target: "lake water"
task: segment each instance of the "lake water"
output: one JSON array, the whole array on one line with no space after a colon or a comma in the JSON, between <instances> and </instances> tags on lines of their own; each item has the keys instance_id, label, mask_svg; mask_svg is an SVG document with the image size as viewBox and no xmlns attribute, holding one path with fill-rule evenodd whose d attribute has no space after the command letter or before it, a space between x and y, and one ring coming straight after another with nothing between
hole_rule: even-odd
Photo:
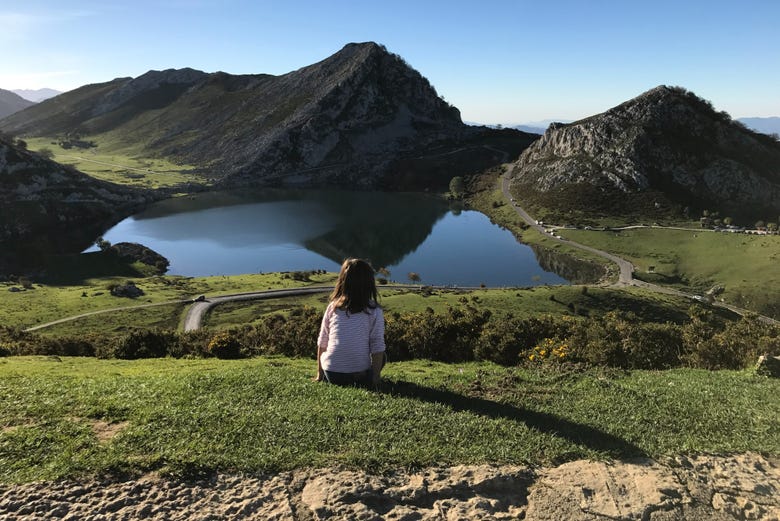
<instances>
[{"instance_id":1,"label":"lake water","mask_svg":"<svg viewBox=\"0 0 780 521\"><path fill-rule=\"evenodd\" d=\"M532 249L516 241L510 232L492 224L483 213L453 210L442 200L421 194L333 191L267 190L262 192L230 192L208 193L163 201L150 206L144 212L128 218L104 233L103 237L110 242L137 242L147 246L171 260L169 273L190 276L218 275L323 269L337 272L344 257L354 256L369 259L375 267L387 267L392 281L408 282L407 273L416 272L425 284L471 286L524 286L568 283L563 278L541 267Z\"/></svg>"}]
</instances>

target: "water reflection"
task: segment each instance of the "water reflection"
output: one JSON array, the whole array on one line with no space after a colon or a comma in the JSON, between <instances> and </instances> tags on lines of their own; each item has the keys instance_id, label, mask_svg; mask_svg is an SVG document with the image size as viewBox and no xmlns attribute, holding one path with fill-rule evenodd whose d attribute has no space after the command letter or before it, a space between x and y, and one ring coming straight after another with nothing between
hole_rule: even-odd
<instances>
[{"instance_id":1,"label":"water reflection","mask_svg":"<svg viewBox=\"0 0 780 521\"><path fill-rule=\"evenodd\" d=\"M140 214L125 220L103 235L110 242L141 242L170 259L172 273L190 276L316 269L336 270L344 257L355 256L370 259L376 267L388 267L393 280L406 281L407 272L418 272L426 284L517 286L566 283L564 279L539 265L532 250L516 241L511 233L494 225L481 213L465 210L452 212L442 199L418 194L368 192L275 190L256 193L238 192L209 193L156 203Z\"/></svg>"},{"instance_id":2,"label":"water reflection","mask_svg":"<svg viewBox=\"0 0 780 521\"><path fill-rule=\"evenodd\" d=\"M583 284L594 283L600 280L605 274L604 268L599 264L581 260L566 254L561 253L554 250L536 245L530 245L536 256L537 261L543 269L554 272L575 284Z\"/></svg>"}]
</instances>

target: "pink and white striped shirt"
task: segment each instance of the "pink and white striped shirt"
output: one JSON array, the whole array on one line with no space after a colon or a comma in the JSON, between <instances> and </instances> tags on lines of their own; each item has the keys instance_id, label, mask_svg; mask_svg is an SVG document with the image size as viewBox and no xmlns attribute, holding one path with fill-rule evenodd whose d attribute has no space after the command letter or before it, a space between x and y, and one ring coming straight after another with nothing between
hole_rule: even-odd
<instances>
[{"instance_id":1,"label":"pink and white striped shirt","mask_svg":"<svg viewBox=\"0 0 780 521\"><path fill-rule=\"evenodd\" d=\"M350 373L364 371L371 367L371 354L385 351L384 330L384 320L383 313L380 307L369 309L365 312L351 313L337 308L331 303L328 307L323 317L317 345L325 351L321 356L321 366L323 370L345 373Z\"/></svg>"}]
</instances>

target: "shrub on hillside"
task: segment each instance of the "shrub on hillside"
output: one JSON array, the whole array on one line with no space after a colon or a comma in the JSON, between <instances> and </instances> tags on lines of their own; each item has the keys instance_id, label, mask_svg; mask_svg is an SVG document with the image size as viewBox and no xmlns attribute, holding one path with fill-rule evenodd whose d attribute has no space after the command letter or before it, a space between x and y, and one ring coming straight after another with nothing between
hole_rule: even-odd
<instances>
[{"instance_id":1,"label":"shrub on hillside","mask_svg":"<svg viewBox=\"0 0 780 521\"><path fill-rule=\"evenodd\" d=\"M683 327L683 346L684 350L683 361L689 366L710 369L740 369L753 365L759 356L764 354L774 356L780 355L780 327L763 323L755 316L746 316L735 322L730 322L721 327L715 323L711 312L692 310L691 321Z\"/></svg>"},{"instance_id":2,"label":"shrub on hillside","mask_svg":"<svg viewBox=\"0 0 780 521\"><path fill-rule=\"evenodd\" d=\"M475 351L475 357L479 360L486 360L505 365L514 365L524 362L531 353L534 347L549 338L565 338L569 336L574 326L574 321L568 317L558 318L547 316L521 319L508 314L503 317L491 319L483 328L477 341Z\"/></svg>"},{"instance_id":3,"label":"shrub on hillside","mask_svg":"<svg viewBox=\"0 0 780 521\"><path fill-rule=\"evenodd\" d=\"M581 318L551 316L520 318L508 313L500 316L475 307L477 301L463 298L462 305L437 314L430 308L423 312L386 314L386 343L390 360L426 359L447 362L485 360L508 366L533 363L540 359L555 358L559 361L633 369L662 369L684 365L710 369L738 369L753 366L759 355L780 355L780 327L766 324L753 317L725 323L708 309L698 306L689 311L689 321L682 325L643 322L631 313L611 312L601 317ZM49 355L113 357L127 359L158 357L212 356L231 358L269 354L313 358L323 311L304 306L285 315L277 314L261 317L255 323L217 334L206 329L188 333L153 330L137 330L114 337L87 334L79 337L45 337L19 329L0 326L0 344L4 355Z\"/></svg>"},{"instance_id":4,"label":"shrub on hillside","mask_svg":"<svg viewBox=\"0 0 780 521\"><path fill-rule=\"evenodd\" d=\"M223 331L213 336L208 345L207 351L210 355L220 359L237 359L242 357L242 345L238 334L233 331Z\"/></svg>"},{"instance_id":5,"label":"shrub on hillside","mask_svg":"<svg viewBox=\"0 0 780 521\"><path fill-rule=\"evenodd\" d=\"M575 328L569 340L572 350L571 359L591 364L632 369L662 369L680 365L680 358L682 350L682 341L680 328L673 324L642 323L633 313L614 311L606 314L602 317L582 322Z\"/></svg>"},{"instance_id":6,"label":"shrub on hillside","mask_svg":"<svg viewBox=\"0 0 780 521\"><path fill-rule=\"evenodd\" d=\"M109 351L99 353L104 356L125 359L156 358L164 357L169 353L169 349L176 344L177 339L175 333L167 331L157 330L135 330L118 338L110 347Z\"/></svg>"},{"instance_id":7,"label":"shrub on hillside","mask_svg":"<svg viewBox=\"0 0 780 521\"><path fill-rule=\"evenodd\" d=\"M205 327L196 331L184 332L177 335L176 342L172 345L168 347L168 355L175 358L190 357L199 357L206 356L208 352L208 345L212 337L212 332Z\"/></svg>"},{"instance_id":8,"label":"shrub on hillside","mask_svg":"<svg viewBox=\"0 0 780 521\"><path fill-rule=\"evenodd\" d=\"M0 326L0 341L8 355L15 355L19 356L30 355L84 356L96 356L96 346L104 339L100 336L87 334L77 337L66 336L56 337L43 337L35 333L26 332L19 329Z\"/></svg>"},{"instance_id":9,"label":"shrub on hillside","mask_svg":"<svg viewBox=\"0 0 780 521\"><path fill-rule=\"evenodd\" d=\"M307 357L312 358L316 356L316 341L322 318L322 312L308 306L290 312L289 316L277 314L265 317L256 324L242 330L242 342L250 355L267 354L278 354L289 356Z\"/></svg>"},{"instance_id":10,"label":"shrub on hillside","mask_svg":"<svg viewBox=\"0 0 780 521\"><path fill-rule=\"evenodd\" d=\"M388 355L392 360L425 359L453 362L474 360L474 349L483 327L490 317L490 311L477 309L468 305L463 308L449 308L445 314L438 314L429 308L423 312L399 314L395 313L386 317L386 343L388 347Z\"/></svg>"}]
</instances>

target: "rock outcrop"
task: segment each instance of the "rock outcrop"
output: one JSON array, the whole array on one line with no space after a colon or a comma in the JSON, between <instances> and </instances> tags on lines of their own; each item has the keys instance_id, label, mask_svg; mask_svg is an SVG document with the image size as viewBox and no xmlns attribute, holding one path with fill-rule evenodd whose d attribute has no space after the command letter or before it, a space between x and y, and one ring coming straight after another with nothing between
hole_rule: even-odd
<instances>
[{"instance_id":1,"label":"rock outcrop","mask_svg":"<svg viewBox=\"0 0 780 521\"><path fill-rule=\"evenodd\" d=\"M0 517L81 519L89 516L122 519L158 519L313 520L336 519L387 520L497 520L524 519L542 521L654 520L660 521L780 519L780 470L777 459L749 453L724 456L700 455L680 456L661 462L648 459L625 461L574 461L550 468L538 467L479 465L423 468L416 471L399 471L382 474L338 468L304 469L270 475L214 474L181 480L149 474L134 479L43 482L0 485ZM96 435L107 442L112 434L104 426L94 425Z\"/></svg>"},{"instance_id":2,"label":"rock outcrop","mask_svg":"<svg viewBox=\"0 0 780 521\"><path fill-rule=\"evenodd\" d=\"M73 132L99 140L101 134L110 134L111 141L145 149L145 153L199 166L223 187L278 184L307 185L339 184L352 187L417 188L445 186L453 176L474 172L517 157L537 136L509 129L500 130L464 125L458 110L441 99L428 81L401 58L374 42L349 44L325 60L283 75L232 75L221 72L209 74L191 69L152 71L137 78L120 78L104 84L84 86L0 121L0 129L20 135L55 136Z\"/></svg>"},{"instance_id":3,"label":"rock outcrop","mask_svg":"<svg viewBox=\"0 0 780 521\"><path fill-rule=\"evenodd\" d=\"M607 209L611 206L631 207L636 205L654 207L670 204L720 210L724 212L775 215L780 208L780 144L770 137L751 131L722 112L716 112L708 102L681 88L660 86L601 114L569 124L552 124L539 141L524 151L515 166L515 189L541 201L544 206Z\"/></svg>"},{"instance_id":4,"label":"rock outcrop","mask_svg":"<svg viewBox=\"0 0 780 521\"><path fill-rule=\"evenodd\" d=\"M0 137L0 242L1 247L0 265L10 262L11 258L23 255L37 255L43 252L74 251L85 248L104 228L141 206L154 197L149 192L120 186L94 179L69 167L64 166L21 148Z\"/></svg>"}]
</instances>

